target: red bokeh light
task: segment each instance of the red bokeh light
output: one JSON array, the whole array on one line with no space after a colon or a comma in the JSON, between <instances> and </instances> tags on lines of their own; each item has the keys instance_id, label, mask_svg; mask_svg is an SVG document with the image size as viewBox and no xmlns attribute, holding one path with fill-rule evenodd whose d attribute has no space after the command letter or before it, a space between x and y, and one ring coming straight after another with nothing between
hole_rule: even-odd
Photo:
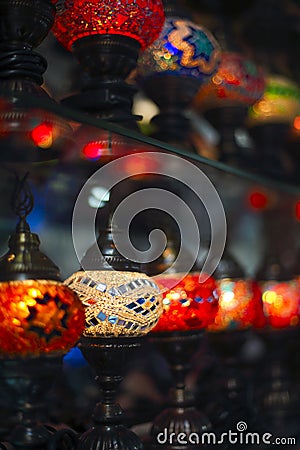
<instances>
[{"instance_id":1,"label":"red bokeh light","mask_svg":"<svg viewBox=\"0 0 300 450\"><path fill-rule=\"evenodd\" d=\"M300 221L300 200L298 200L295 205L295 215L296 219Z\"/></svg>"},{"instance_id":2,"label":"red bokeh light","mask_svg":"<svg viewBox=\"0 0 300 450\"><path fill-rule=\"evenodd\" d=\"M296 130L299 131L300 131L300 116L296 116L294 120L294 121L293 125Z\"/></svg>"},{"instance_id":3,"label":"red bokeh light","mask_svg":"<svg viewBox=\"0 0 300 450\"><path fill-rule=\"evenodd\" d=\"M100 158L105 152L106 155L107 149L103 148L103 144L100 142L95 142L97 141L93 142L90 142L85 145L82 150L82 155L83 153L84 158L91 160L96 160Z\"/></svg>"},{"instance_id":4,"label":"red bokeh light","mask_svg":"<svg viewBox=\"0 0 300 450\"><path fill-rule=\"evenodd\" d=\"M258 191L254 191L252 192L251 192L248 199L249 201L250 206L255 210L262 210L266 209L269 203L269 201L268 197L264 192Z\"/></svg>"},{"instance_id":5,"label":"red bokeh light","mask_svg":"<svg viewBox=\"0 0 300 450\"><path fill-rule=\"evenodd\" d=\"M42 122L34 128L32 130L30 133L30 136L34 144L38 147L46 149L47 148L51 147L53 143L53 126L51 123L47 122Z\"/></svg>"}]
</instances>

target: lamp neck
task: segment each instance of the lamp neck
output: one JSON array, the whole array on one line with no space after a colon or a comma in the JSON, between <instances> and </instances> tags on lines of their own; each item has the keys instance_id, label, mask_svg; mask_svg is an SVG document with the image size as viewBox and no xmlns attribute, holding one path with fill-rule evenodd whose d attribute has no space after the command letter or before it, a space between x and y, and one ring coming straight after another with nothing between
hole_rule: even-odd
<instances>
[{"instance_id":1,"label":"lamp neck","mask_svg":"<svg viewBox=\"0 0 300 450\"><path fill-rule=\"evenodd\" d=\"M134 39L118 35L94 35L79 39L73 45L73 52L84 71L88 74L89 78L87 84L80 93L63 100L63 103L74 108L90 113L113 122L119 122L123 125L135 129L136 125L137 116L132 115L131 111L133 102L133 97L137 90L134 85L127 83L126 80L129 75L136 66L140 48L140 44Z\"/></svg>"},{"instance_id":2,"label":"lamp neck","mask_svg":"<svg viewBox=\"0 0 300 450\"><path fill-rule=\"evenodd\" d=\"M36 0L33 2L29 0L23 0L22 2L15 0L0 0L0 47L1 59L0 80L15 79L29 80L39 85L43 83L43 74L47 67L46 60L40 55L31 49L39 45L49 32L53 24L55 15L55 6L48 0Z\"/></svg>"}]
</instances>

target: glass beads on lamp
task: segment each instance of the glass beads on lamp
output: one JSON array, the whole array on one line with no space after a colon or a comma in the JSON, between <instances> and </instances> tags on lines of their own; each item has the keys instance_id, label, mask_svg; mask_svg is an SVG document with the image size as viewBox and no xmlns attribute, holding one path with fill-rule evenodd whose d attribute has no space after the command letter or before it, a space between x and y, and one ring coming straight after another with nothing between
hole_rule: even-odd
<instances>
[{"instance_id":1,"label":"glass beads on lamp","mask_svg":"<svg viewBox=\"0 0 300 450\"><path fill-rule=\"evenodd\" d=\"M212 78L202 85L195 100L195 104L197 108L202 109L212 108L216 106L233 106L241 104L247 105L251 105L259 99L263 95L265 83L263 71L254 63L239 53L223 51L221 55L221 60L217 71Z\"/></svg>"},{"instance_id":2,"label":"glass beads on lamp","mask_svg":"<svg viewBox=\"0 0 300 450\"><path fill-rule=\"evenodd\" d=\"M65 284L76 292L85 307L86 321L86 327L83 333L85 337L136 336L143 335L149 332L156 324L162 312L162 308L160 290L157 284L150 278L142 273L136 272L108 270L100 270L98 271L80 271L74 274L65 281Z\"/></svg>"},{"instance_id":3,"label":"glass beads on lamp","mask_svg":"<svg viewBox=\"0 0 300 450\"><path fill-rule=\"evenodd\" d=\"M203 282L199 281L200 273L191 273L182 278L182 274L173 274L168 276L156 277L158 284L162 286L165 291L163 295L163 313L152 332L166 332L198 330L208 327L214 320L217 312L218 300L216 285L213 279L209 278Z\"/></svg>"},{"instance_id":4,"label":"glass beads on lamp","mask_svg":"<svg viewBox=\"0 0 300 450\"><path fill-rule=\"evenodd\" d=\"M225 279L216 280L217 289L219 300L218 311L214 322L209 328L210 331L225 331L244 329L253 326L260 326L264 322L261 301L260 291L256 283L250 280L240 279L235 279L223 278Z\"/></svg>"},{"instance_id":5,"label":"glass beads on lamp","mask_svg":"<svg viewBox=\"0 0 300 450\"><path fill-rule=\"evenodd\" d=\"M143 50L154 41L158 36L161 30L164 20L164 12L161 0L136 0L132 2L116 0L107 0L103 1L95 0L77 0L70 2L66 1L54 0L57 8L57 14L53 29L53 33L62 44L71 51L73 43L79 39L89 36L95 35L106 34L122 35L133 39L139 42Z\"/></svg>"},{"instance_id":6,"label":"glass beads on lamp","mask_svg":"<svg viewBox=\"0 0 300 450\"><path fill-rule=\"evenodd\" d=\"M167 17L162 31L158 39L144 52L140 58L138 68L138 74L143 86L143 79L152 76L172 75L176 76L187 77L198 80L199 84L207 77L211 76L216 70L219 60L219 47L212 34L202 27L188 20L177 17Z\"/></svg>"},{"instance_id":7,"label":"glass beads on lamp","mask_svg":"<svg viewBox=\"0 0 300 450\"><path fill-rule=\"evenodd\" d=\"M60 282L48 280L15 280L0 283L0 352L7 355L30 356L65 353L77 342L84 325L84 312L79 301L74 293Z\"/></svg>"},{"instance_id":8,"label":"glass beads on lamp","mask_svg":"<svg viewBox=\"0 0 300 450\"><path fill-rule=\"evenodd\" d=\"M284 328L288 327L299 326L300 312L300 295L299 284L297 280L279 281L271 280L259 283L262 295L263 308L267 324L273 328Z\"/></svg>"}]
</instances>

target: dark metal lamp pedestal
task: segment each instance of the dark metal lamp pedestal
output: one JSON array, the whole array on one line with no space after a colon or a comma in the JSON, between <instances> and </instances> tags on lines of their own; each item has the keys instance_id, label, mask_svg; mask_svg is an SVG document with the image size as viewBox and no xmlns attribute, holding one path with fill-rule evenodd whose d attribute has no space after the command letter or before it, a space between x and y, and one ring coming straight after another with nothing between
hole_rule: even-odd
<instances>
[{"instance_id":1,"label":"dark metal lamp pedestal","mask_svg":"<svg viewBox=\"0 0 300 450\"><path fill-rule=\"evenodd\" d=\"M235 331L212 332L207 334L209 345L216 355L220 366L220 372L216 372L217 383L219 390L216 385L214 391L218 394L213 396L213 400L208 402L206 412L213 424L213 428L220 433L225 432L230 429L235 429L236 425L239 421L244 421L249 424L251 414L249 402L249 387L247 383L241 367L241 362L239 357L241 350L247 339L247 330L239 330Z\"/></svg>"},{"instance_id":2,"label":"dark metal lamp pedestal","mask_svg":"<svg viewBox=\"0 0 300 450\"><path fill-rule=\"evenodd\" d=\"M192 356L199 347L201 340L202 332L195 331L187 333L171 333L152 335L151 340L169 363L174 377L174 384L170 392L169 406L158 415L154 420L151 432L151 442L145 446L147 449L152 450L160 449L167 450L189 450L195 448L195 444L188 443L189 437L193 432L199 436L210 429L210 423L203 413L198 410L195 406L196 401L192 392L186 389L185 382L186 376L190 370L190 361ZM184 433L187 443L183 445L177 439L180 433ZM200 443L197 448L202 445Z\"/></svg>"},{"instance_id":3,"label":"dark metal lamp pedestal","mask_svg":"<svg viewBox=\"0 0 300 450\"><path fill-rule=\"evenodd\" d=\"M292 437L299 437L300 432L299 419L299 395L297 383L293 379L291 375L291 364L294 358L294 344L297 340L299 335L299 331L296 327L290 328L273 330L267 329L257 332L265 344L266 351L256 371L253 403L255 414L254 424L257 431L274 433L272 435Z\"/></svg>"},{"instance_id":4,"label":"dark metal lamp pedestal","mask_svg":"<svg viewBox=\"0 0 300 450\"><path fill-rule=\"evenodd\" d=\"M140 344L139 340L135 337L101 338L92 338L82 337L79 346L84 356L96 373L96 380L102 391L102 401L96 405L93 415L95 426L84 433L80 438L77 450L106 450L110 449L125 450L143 450L143 446L139 438L131 431L124 426L122 422L123 414L121 407L115 402L117 387L123 378L122 373L129 356L135 349L139 348Z\"/></svg>"},{"instance_id":5,"label":"dark metal lamp pedestal","mask_svg":"<svg viewBox=\"0 0 300 450\"><path fill-rule=\"evenodd\" d=\"M46 426L41 422L46 420L47 402L45 396L54 378L58 373L61 367L62 361L62 357L56 356L43 356L45 357L10 359L0 360L0 382L2 386L2 395L11 410L14 410L16 416L11 421L8 417L8 428L13 423L12 430L7 430L6 442L0 443L0 448L4 450L68 450L76 448L76 434L70 429L62 429L58 431L51 427Z\"/></svg>"}]
</instances>

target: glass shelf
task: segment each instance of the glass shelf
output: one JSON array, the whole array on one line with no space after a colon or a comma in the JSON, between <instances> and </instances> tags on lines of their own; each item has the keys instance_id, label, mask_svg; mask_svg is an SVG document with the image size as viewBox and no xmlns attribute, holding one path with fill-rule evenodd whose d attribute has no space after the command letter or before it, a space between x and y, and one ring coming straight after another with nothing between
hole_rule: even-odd
<instances>
[{"instance_id":1,"label":"glass shelf","mask_svg":"<svg viewBox=\"0 0 300 450\"><path fill-rule=\"evenodd\" d=\"M63 119L72 124L75 128L83 124L89 125L93 129L100 129L109 131L123 137L127 138L127 142L132 145L131 152L136 151L140 151L141 145L147 149L152 151L163 150L191 160L197 163L202 163L202 165L207 166L243 179L258 183L271 188L293 194L300 194L300 186L295 184L283 181L279 181L254 172L235 167L222 162L206 158L200 155L192 153L180 148L161 141L157 140L133 130L126 129L121 126L106 121L68 108L45 98L35 97L24 93L20 93L18 99L25 109L36 111L47 111L57 117L57 121ZM68 128L62 132L67 139L70 136ZM120 154L116 153L114 156L120 156ZM137 143L141 144L138 147Z\"/></svg>"},{"instance_id":2,"label":"glass shelf","mask_svg":"<svg viewBox=\"0 0 300 450\"><path fill-rule=\"evenodd\" d=\"M75 253L72 237L72 213L79 193L91 175L112 161L117 161L120 157L135 154L134 158L122 160L119 186L118 190L119 200L142 189L159 188L177 195L193 213L200 230L201 240L199 259L206 250L211 237L211 225L209 216L215 215L216 198L220 198L225 212L227 224L227 246L237 258L247 275L253 276L266 251L270 224L273 224L274 240L281 240L287 255L282 255L291 269L297 260L298 234L297 202L300 197L300 186L276 180L191 153L111 123L71 110L45 98L40 98L21 94L17 98L4 100L6 105L26 111L30 126L50 125L50 129L42 128L36 139L40 138L42 143L32 139L32 132L27 130L22 135L31 138L31 142L19 140L8 142L5 133L1 133L0 140L2 170L0 183L1 201L0 227L1 231L0 248L3 254L7 247L8 236L14 228L16 220L11 210L10 203L14 185L13 171L29 171L36 206L29 219L33 231L39 233L43 250L60 266L63 278L78 269L80 258L91 243L91 237L87 232L85 221L100 202L104 187L101 178L91 181L85 195L80 225L82 230L79 246L79 256ZM153 208L147 213L140 213L134 218L136 230L131 231L137 244L142 248L148 245L148 234L152 228L160 227L160 221L173 232L178 233L178 226L163 213L153 212ZM182 182L187 161L193 166L188 183L196 186L197 194ZM104 198L98 213L99 224L107 219L107 205ZM186 232L183 245L193 253L195 243ZM184 206L172 196L173 209L184 215ZM222 221L214 223L214 234L223 236ZM142 171L152 173L145 175L132 175ZM161 155L168 155L167 162L161 160ZM53 133L51 127L54 123L58 129ZM101 152L95 143L101 143ZM207 204L203 206L203 197Z\"/></svg>"}]
</instances>

